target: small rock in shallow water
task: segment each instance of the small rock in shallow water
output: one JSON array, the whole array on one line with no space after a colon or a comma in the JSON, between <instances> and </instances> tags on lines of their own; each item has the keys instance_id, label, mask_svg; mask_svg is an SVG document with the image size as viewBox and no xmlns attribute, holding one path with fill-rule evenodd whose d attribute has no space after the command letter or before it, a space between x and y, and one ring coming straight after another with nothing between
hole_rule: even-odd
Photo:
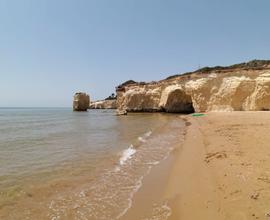
<instances>
[{"instance_id":1,"label":"small rock in shallow water","mask_svg":"<svg viewBox=\"0 0 270 220\"><path fill-rule=\"evenodd\" d=\"M127 111L125 110L118 110L116 111L116 115L119 115L117 116L122 115L127 115Z\"/></svg>"}]
</instances>

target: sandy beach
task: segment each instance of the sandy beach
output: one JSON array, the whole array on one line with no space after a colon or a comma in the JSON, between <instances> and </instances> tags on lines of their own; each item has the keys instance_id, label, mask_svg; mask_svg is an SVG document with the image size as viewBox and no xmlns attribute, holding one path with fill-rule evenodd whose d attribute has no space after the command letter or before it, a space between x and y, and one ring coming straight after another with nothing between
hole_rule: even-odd
<instances>
[{"instance_id":1,"label":"sandy beach","mask_svg":"<svg viewBox=\"0 0 270 220\"><path fill-rule=\"evenodd\" d=\"M270 217L270 172L269 174L270 162L269 160L270 152L269 144L270 140L269 132L270 124L270 116L269 112L231 112L223 113L209 113L204 116L195 118L188 116L187 120L191 123L188 127L185 142L178 154L170 174L169 181L165 191L165 197L171 200L172 214L169 219L228 219L232 220L257 219L266 219Z\"/></svg>"},{"instance_id":2,"label":"sandy beach","mask_svg":"<svg viewBox=\"0 0 270 220\"><path fill-rule=\"evenodd\" d=\"M173 153L171 157L155 168L144 181L143 186L134 197L134 205L130 210L125 219L138 219L139 213L147 213L147 205L151 200L155 200L159 205L159 209L152 208L152 213L151 218L142 218L145 219L161 219L178 220L223 220L270 219L270 162L268 159L270 155L270 150L269 146L270 140L269 132L270 124L270 112L221 112L219 113L208 113L200 117L193 117L190 115L182 117L186 120L187 129L184 143L179 145ZM153 216L153 211L157 212Z\"/></svg>"}]
</instances>

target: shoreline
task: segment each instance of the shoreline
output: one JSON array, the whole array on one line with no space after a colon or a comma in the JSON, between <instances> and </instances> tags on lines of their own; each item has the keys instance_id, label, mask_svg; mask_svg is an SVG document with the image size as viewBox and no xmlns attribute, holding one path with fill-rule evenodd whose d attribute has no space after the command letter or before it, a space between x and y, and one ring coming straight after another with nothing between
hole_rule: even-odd
<instances>
[{"instance_id":1,"label":"shoreline","mask_svg":"<svg viewBox=\"0 0 270 220\"><path fill-rule=\"evenodd\" d=\"M189 115L183 117L186 122L186 134L183 144L179 143L179 145L166 160L152 169L148 176L144 179L142 187L134 196L134 205L129 212L137 213L144 210L150 214L151 209L143 208L145 204L144 199L146 197L149 202L155 198L157 204L162 205L164 209L155 215L169 214L164 218L159 219L178 220L195 220L199 219L206 220L212 219L225 220L238 220L269 219L270 215L270 209L269 205L270 195L270 172L268 168L270 167L270 150L269 146L270 140L269 132L270 126L270 112L210 112L201 117L193 117ZM156 219L154 218L142 218L145 219ZM132 219L131 214L128 219Z\"/></svg>"},{"instance_id":2,"label":"shoreline","mask_svg":"<svg viewBox=\"0 0 270 220\"><path fill-rule=\"evenodd\" d=\"M188 219L222 219L218 211L218 197L215 191L215 180L211 172L209 172L208 168L204 161L204 155L206 154L204 146L204 137L200 130L200 128L197 119L187 115L185 118L189 124L186 129L186 134L184 143L183 143L181 151L177 152L176 158L171 170L165 192L165 197L169 199L169 204L172 210L172 215L168 218L169 220ZM204 120L203 118L199 118L198 120Z\"/></svg>"},{"instance_id":3,"label":"shoreline","mask_svg":"<svg viewBox=\"0 0 270 220\"><path fill-rule=\"evenodd\" d=\"M172 210L169 204L171 202L171 198L166 197L166 193L167 187L170 181L170 173L177 159L179 154L181 154L182 148L185 138L186 129L189 125L189 122L186 121L184 115L178 116L174 119L184 124L183 125L184 130L179 130L179 141L171 147L171 151L166 158L162 160L156 165L152 167L148 174L144 177L142 181L142 185L139 189L134 195L132 201L132 205L125 214L125 215L120 218L120 220L155 220L159 219L162 220L171 219L168 217L172 215Z\"/></svg>"},{"instance_id":4,"label":"shoreline","mask_svg":"<svg viewBox=\"0 0 270 220\"><path fill-rule=\"evenodd\" d=\"M141 186L141 182L148 174L151 167L158 166L161 161L168 156L172 149L171 146L177 144L180 137L179 131L183 130L184 124L180 117L160 114L152 114L130 115L126 117L115 117L112 113L108 113L106 121L111 122L105 124L104 129L94 130L98 133L106 128L111 133L104 133L109 136L103 138L110 148L101 148L108 146L103 144L97 145L100 138L96 139L91 136L92 143L84 142L88 150L92 146L98 146L106 152L101 154L96 153L94 157L100 156L98 162L89 160L92 154L85 155L86 161L82 157L75 157L76 160L70 160L70 164L66 163L62 166L54 167L59 169L51 170L51 173L47 172L46 181L42 181L34 175L29 175L29 181L23 180L24 184L16 183L20 188L12 193L3 193L3 187L1 191L0 218L7 219L19 219L23 218L40 219L72 219L76 218L91 219L115 219L120 218L124 214L131 204L131 200ZM70 114L76 117L81 117L83 121L90 116L91 122L98 117L104 117L103 113L96 117L96 114L83 114L84 118L77 114ZM85 133L88 139L90 134L95 135L94 131ZM115 145L119 147L110 150ZM84 147L81 152L87 152ZM59 141L60 147L64 143ZM94 149L88 153L95 153ZM4 200L6 197L8 201Z\"/></svg>"},{"instance_id":5,"label":"shoreline","mask_svg":"<svg viewBox=\"0 0 270 220\"><path fill-rule=\"evenodd\" d=\"M100 174L98 178L90 177L87 173L79 178L74 179L62 178L60 182L56 180L33 188L29 187L23 189L24 194L15 202L1 207L0 217L7 219L20 219L23 215L45 219L49 213L52 220L57 215L69 218L76 216L81 207L85 208L84 216L91 218L92 212L88 212L92 206L89 202L96 198L110 208L107 215L115 214L111 220L119 216L119 220L195 220L200 219L237 220L270 219L270 209L269 205L270 195L270 150L269 146L270 140L269 132L270 128L270 112L210 112L198 117L192 117L192 115L182 115L167 117L154 117L157 124L156 128L143 134L135 135L132 142L136 141L141 144L135 146L136 154L134 151L128 152L129 148L121 150L122 154L118 154L108 163L113 167L106 172ZM19 210L29 210L29 215L25 212L10 212L15 208ZM99 209L101 203L97 202L96 214L103 214ZM116 213L124 207L123 217ZM135 116L129 123L139 120ZM120 164L122 169L115 170ZM123 117L122 120L126 121L129 118ZM102 219L98 216L92 219ZM129 201L131 206L126 206ZM127 140L131 142L128 135Z\"/></svg>"}]
</instances>

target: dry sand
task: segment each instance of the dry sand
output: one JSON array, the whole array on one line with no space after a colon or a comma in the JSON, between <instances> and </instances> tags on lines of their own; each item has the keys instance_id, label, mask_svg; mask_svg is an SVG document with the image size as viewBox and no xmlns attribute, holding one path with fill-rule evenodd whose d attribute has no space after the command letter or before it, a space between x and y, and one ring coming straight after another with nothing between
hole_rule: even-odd
<instances>
[{"instance_id":1,"label":"dry sand","mask_svg":"<svg viewBox=\"0 0 270 220\"><path fill-rule=\"evenodd\" d=\"M270 112L225 112L220 113L207 113L205 116L199 117L186 116L187 120L192 124L188 126L186 137L182 149L177 152L176 159L172 167L164 194L164 199L168 199L172 210L172 214L169 219L172 220L221 220L270 219L270 116Z\"/></svg>"},{"instance_id":2,"label":"dry sand","mask_svg":"<svg viewBox=\"0 0 270 220\"><path fill-rule=\"evenodd\" d=\"M200 117L185 116L187 127L185 139L183 143L178 146L169 159L155 167L145 179L141 188L135 195L133 199L133 205L123 220L136 220L140 219L155 220L162 220L166 219L173 220L241 220L270 219L270 112L221 112L219 113L208 113ZM143 216L151 216L144 219ZM152 206L157 205L158 209Z\"/></svg>"}]
</instances>

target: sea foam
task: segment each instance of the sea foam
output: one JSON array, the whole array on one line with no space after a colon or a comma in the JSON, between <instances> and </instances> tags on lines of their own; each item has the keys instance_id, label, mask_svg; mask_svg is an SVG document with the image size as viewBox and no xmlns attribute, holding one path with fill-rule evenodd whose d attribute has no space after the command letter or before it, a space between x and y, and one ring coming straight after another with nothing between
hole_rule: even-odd
<instances>
[{"instance_id":1,"label":"sea foam","mask_svg":"<svg viewBox=\"0 0 270 220\"><path fill-rule=\"evenodd\" d=\"M138 140L143 143L147 142L146 141L146 138L150 137L152 133L152 131L150 131L146 132L143 136L144 137L138 137Z\"/></svg>"},{"instance_id":2,"label":"sea foam","mask_svg":"<svg viewBox=\"0 0 270 220\"><path fill-rule=\"evenodd\" d=\"M121 164L119 165L124 165L128 159L129 160L136 152L136 148L135 150L132 144L131 144L129 148L124 150L122 153L122 155L119 162Z\"/></svg>"},{"instance_id":3,"label":"sea foam","mask_svg":"<svg viewBox=\"0 0 270 220\"><path fill-rule=\"evenodd\" d=\"M148 137L152 134L152 131L147 131L149 132L145 133L145 136Z\"/></svg>"},{"instance_id":4,"label":"sea foam","mask_svg":"<svg viewBox=\"0 0 270 220\"><path fill-rule=\"evenodd\" d=\"M147 142L146 141L144 138L140 137L138 137L138 140L143 143Z\"/></svg>"}]
</instances>

